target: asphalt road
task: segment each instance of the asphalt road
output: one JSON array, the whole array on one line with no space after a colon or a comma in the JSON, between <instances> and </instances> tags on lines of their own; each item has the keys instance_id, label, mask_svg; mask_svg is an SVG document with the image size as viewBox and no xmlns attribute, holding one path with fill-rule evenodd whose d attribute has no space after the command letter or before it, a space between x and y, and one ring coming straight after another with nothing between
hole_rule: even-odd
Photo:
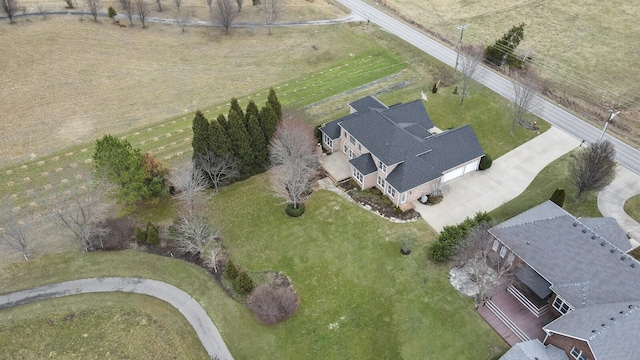
<instances>
[{"instance_id":1,"label":"asphalt road","mask_svg":"<svg viewBox=\"0 0 640 360\"><path fill-rule=\"evenodd\" d=\"M455 64L456 52L422 33L375 8L359 0L337 0L342 4L350 9L356 15L369 20L389 32L404 40L453 68ZM534 113L551 124L561 129L577 139L591 143L597 141L602 130L594 127L556 105L539 97L540 105ZM485 86L509 100L513 100L513 85L511 81L497 73L492 71L485 67L481 67L474 78ZM640 175L640 151L613 137L605 135L605 139L609 140L614 144L617 151L616 158L619 163L636 173Z\"/></svg>"},{"instance_id":2,"label":"asphalt road","mask_svg":"<svg viewBox=\"0 0 640 360\"><path fill-rule=\"evenodd\" d=\"M136 278L89 278L47 285L41 287L0 295L0 310L41 300L86 293L113 292L113 291L128 292L152 296L167 302L181 312L193 327L211 359L229 360L233 359L219 332L204 309L188 294L175 286L155 280Z\"/></svg>"}]
</instances>

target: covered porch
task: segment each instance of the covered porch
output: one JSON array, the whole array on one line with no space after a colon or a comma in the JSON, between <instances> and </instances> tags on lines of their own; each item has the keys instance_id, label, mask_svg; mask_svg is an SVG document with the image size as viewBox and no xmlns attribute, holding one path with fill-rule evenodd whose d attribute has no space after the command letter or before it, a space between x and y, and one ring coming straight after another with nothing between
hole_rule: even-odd
<instances>
[{"instance_id":1,"label":"covered porch","mask_svg":"<svg viewBox=\"0 0 640 360\"><path fill-rule=\"evenodd\" d=\"M347 155L340 151L336 151L331 154L327 155L323 153L320 158L320 163L323 168L327 173L329 177L334 183L338 183L345 180L349 179L351 176L351 166L349 162Z\"/></svg>"}]
</instances>

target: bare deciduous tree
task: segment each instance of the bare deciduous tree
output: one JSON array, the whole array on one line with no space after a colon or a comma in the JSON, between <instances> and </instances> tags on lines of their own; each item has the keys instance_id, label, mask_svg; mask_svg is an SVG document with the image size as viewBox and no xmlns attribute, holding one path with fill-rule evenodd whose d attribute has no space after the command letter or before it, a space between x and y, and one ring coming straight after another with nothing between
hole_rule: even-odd
<instances>
[{"instance_id":1,"label":"bare deciduous tree","mask_svg":"<svg viewBox=\"0 0 640 360\"><path fill-rule=\"evenodd\" d=\"M313 130L302 121L289 118L283 120L278 126L269 147L272 167L269 171L269 176L272 188L277 195L292 203L295 208L311 194L310 186L317 176L319 163L316 151L316 140L313 134Z\"/></svg>"},{"instance_id":2,"label":"bare deciduous tree","mask_svg":"<svg viewBox=\"0 0 640 360\"><path fill-rule=\"evenodd\" d=\"M212 0L206 0L206 2L209 8L209 12L211 13L212 7Z\"/></svg>"},{"instance_id":3,"label":"bare deciduous tree","mask_svg":"<svg viewBox=\"0 0 640 360\"><path fill-rule=\"evenodd\" d=\"M133 16L134 8L132 1L133 0L119 0L119 3L121 8L124 12L128 18L130 22L130 25L133 25L132 16Z\"/></svg>"},{"instance_id":4,"label":"bare deciduous tree","mask_svg":"<svg viewBox=\"0 0 640 360\"><path fill-rule=\"evenodd\" d=\"M11 25L12 24L14 23L13 19L15 15L18 11L19 9L19 5L17 0L0 0L0 3L4 12L8 17L10 21Z\"/></svg>"},{"instance_id":5,"label":"bare deciduous tree","mask_svg":"<svg viewBox=\"0 0 640 360\"><path fill-rule=\"evenodd\" d=\"M265 21L268 27L269 34L273 33L272 32L272 25L276 19L280 8L280 0L263 0L262 5L263 3L263 8L265 16Z\"/></svg>"},{"instance_id":6,"label":"bare deciduous tree","mask_svg":"<svg viewBox=\"0 0 640 360\"><path fill-rule=\"evenodd\" d=\"M86 0L86 4L90 14L94 17L94 21L97 21L97 17L100 10L101 5L100 0Z\"/></svg>"},{"instance_id":7,"label":"bare deciduous tree","mask_svg":"<svg viewBox=\"0 0 640 360\"><path fill-rule=\"evenodd\" d=\"M178 11L180 10L180 8L182 0L174 0L174 3Z\"/></svg>"},{"instance_id":8,"label":"bare deciduous tree","mask_svg":"<svg viewBox=\"0 0 640 360\"><path fill-rule=\"evenodd\" d=\"M242 4L243 4L243 0L235 0L238 7L238 12L241 12Z\"/></svg>"},{"instance_id":9,"label":"bare deciduous tree","mask_svg":"<svg viewBox=\"0 0 640 360\"><path fill-rule=\"evenodd\" d=\"M42 19L46 19L49 13L49 9L48 8L45 4L40 3L36 3L38 4L35 4L37 12L44 18Z\"/></svg>"},{"instance_id":10,"label":"bare deciduous tree","mask_svg":"<svg viewBox=\"0 0 640 360\"><path fill-rule=\"evenodd\" d=\"M64 0L64 1L67 6L67 8L72 9L75 7L75 1L73 0Z\"/></svg>"},{"instance_id":11,"label":"bare deciduous tree","mask_svg":"<svg viewBox=\"0 0 640 360\"><path fill-rule=\"evenodd\" d=\"M83 252L91 251L98 246L102 248L104 237L107 233L106 229L98 224L101 219L103 209L100 207L104 204L102 196L102 192L94 187L87 187L80 183L77 177L72 178L71 190L66 193L59 193L49 197L42 203L51 213L55 222L72 232L76 241L79 243ZM81 174L85 184L90 177Z\"/></svg>"},{"instance_id":12,"label":"bare deciduous tree","mask_svg":"<svg viewBox=\"0 0 640 360\"><path fill-rule=\"evenodd\" d=\"M177 11L176 14L176 22L180 28L183 33L185 32L186 26L188 22L190 17L189 12L183 11Z\"/></svg>"},{"instance_id":13,"label":"bare deciduous tree","mask_svg":"<svg viewBox=\"0 0 640 360\"><path fill-rule=\"evenodd\" d=\"M462 74L461 95L460 106L462 106L464 101L468 96L473 83L474 77L481 62L482 62L483 50L477 46L468 46L463 49L463 55L460 60L460 70Z\"/></svg>"},{"instance_id":14,"label":"bare deciduous tree","mask_svg":"<svg viewBox=\"0 0 640 360\"><path fill-rule=\"evenodd\" d=\"M150 12L150 8L148 3L144 0L134 0L136 9L136 11L142 24L143 28L146 28L146 20Z\"/></svg>"},{"instance_id":15,"label":"bare deciduous tree","mask_svg":"<svg viewBox=\"0 0 640 360\"><path fill-rule=\"evenodd\" d=\"M476 307L484 304L488 292L495 287L505 282L512 281L517 271L521 268L521 264L517 258L510 256L502 256L492 248L495 239L488 231L490 224L484 223L474 228L465 239L460 242L455 251L455 258L468 269L469 274L478 286L478 294L476 300Z\"/></svg>"},{"instance_id":16,"label":"bare deciduous tree","mask_svg":"<svg viewBox=\"0 0 640 360\"><path fill-rule=\"evenodd\" d=\"M224 31L228 35L230 31L230 28L238 13L234 5L233 0L216 0L215 6L213 8L211 14L213 22L218 22L222 26Z\"/></svg>"},{"instance_id":17,"label":"bare deciduous tree","mask_svg":"<svg viewBox=\"0 0 640 360\"><path fill-rule=\"evenodd\" d=\"M184 212L194 214L199 200L205 200L205 196L204 196L208 183L204 174L199 171L195 171L191 161L180 166L171 174L170 181L176 189L176 197L178 200L181 212Z\"/></svg>"},{"instance_id":18,"label":"bare deciduous tree","mask_svg":"<svg viewBox=\"0 0 640 360\"><path fill-rule=\"evenodd\" d=\"M536 95L538 88L538 84L536 76L531 71L517 72L513 77L514 91L514 96L512 104L512 125L509 134L513 136L516 123L523 124L523 118L526 113L534 111L538 107L540 106L540 100Z\"/></svg>"},{"instance_id":19,"label":"bare deciduous tree","mask_svg":"<svg viewBox=\"0 0 640 360\"><path fill-rule=\"evenodd\" d=\"M573 182L578 190L576 197L577 200L585 192L601 190L614 180L615 176L615 156L616 152L613 144L608 139L597 143L593 144L577 153L570 163L570 172Z\"/></svg>"},{"instance_id":20,"label":"bare deciduous tree","mask_svg":"<svg viewBox=\"0 0 640 360\"><path fill-rule=\"evenodd\" d=\"M195 214L179 213L176 221L173 225L173 229L175 233L175 239L181 252L190 254L194 256L205 256L205 250L212 250L216 251L216 247L211 248L209 245L216 241L219 241L219 234L211 225L207 218Z\"/></svg>"},{"instance_id":21,"label":"bare deciduous tree","mask_svg":"<svg viewBox=\"0 0 640 360\"><path fill-rule=\"evenodd\" d=\"M264 284L257 287L250 296L247 302L248 307L252 310L257 320L266 324L276 324L290 317L296 311L298 304L298 299L294 291L289 287L283 287L275 288L269 285Z\"/></svg>"},{"instance_id":22,"label":"bare deciduous tree","mask_svg":"<svg viewBox=\"0 0 640 360\"><path fill-rule=\"evenodd\" d=\"M158 11L161 12L163 11L162 7L161 0L156 0L156 3L158 7Z\"/></svg>"},{"instance_id":23,"label":"bare deciduous tree","mask_svg":"<svg viewBox=\"0 0 640 360\"><path fill-rule=\"evenodd\" d=\"M195 160L198 169L200 169L206 176L211 184L213 184L215 192L218 192L219 187L227 184L231 180L239 175L239 162L229 153L218 155L211 151L207 151L204 153L198 153Z\"/></svg>"},{"instance_id":24,"label":"bare deciduous tree","mask_svg":"<svg viewBox=\"0 0 640 360\"><path fill-rule=\"evenodd\" d=\"M12 204L11 200L6 200L2 202L6 205L1 215L0 213L0 246L12 249L21 253L26 261L31 256L28 244L28 235L30 231L30 225L24 223L20 221L9 204Z\"/></svg>"}]
</instances>

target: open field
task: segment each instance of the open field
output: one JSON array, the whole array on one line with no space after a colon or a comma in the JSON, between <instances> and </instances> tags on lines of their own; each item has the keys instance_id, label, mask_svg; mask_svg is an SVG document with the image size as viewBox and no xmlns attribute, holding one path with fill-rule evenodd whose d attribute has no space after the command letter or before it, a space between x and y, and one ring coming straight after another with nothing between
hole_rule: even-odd
<instances>
[{"instance_id":1,"label":"open field","mask_svg":"<svg viewBox=\"0 0 640 360\"><path fill-rule=\"evenodd\" d=\"M6 310L0 311L0 332L6 335L0 337L0 346L4 358L37 359L52 358L75 359L105 358L126 359L204 359L207 355L192 327L177 310L160 300L142 295L118 293L80 295L38 302Z\"/></svg>"},{"instance_id":2,"label":"open field","mask_svg":"<svg viewBox=\"0 0 640 360\"><path fill-rule=\"evenodd\" d=\"M541 171L523 193L517 197L489 213L495 221L502 222L548 200L557 188L565 190L566 196L563 207L568 212L577 217L602 217L597 205L597 192L592 192L583 194L578 202L575 198L577 191L571 180L568 169L571 160L574 153L582 149L579 148L559 158L551 163Z\"/></svg>"},{"instance_id":3,"label":"open field","mask_svg":"<svg viewBox=\"0 0 640 360\"><path fill-rule=\"evenodd\" d=\"M636 3L620 0L603 2L592 0L585 1L519 0L504 1L486 0L471 2L464 0L433 0L429 1L405 0L367 1L371 3L382 3L397 11L397 15L414 21L451 44L456 43L460 35L456 25L471 24L464 32L463 43L489 45L499 38L513 25L525 23L525 38L518 48L523 55L530 51L534 67L544 79L548 80L555 95L570 99L565 105L574 110L578 108L587 113L587 119L596 127L602 126L612 105L623 111L609 129L618 136L635 146L640 146L640 99L638 95L640 79L640 25L637 21L640 11Z\"/></svg>"},{"instance_id":4,"label":"open field","mask_svg":"<svg viewBox=\"0 0 640 360\"><path fill-rule=\"evenodd\" d=\"M624 211L635 220L639 222L640 222L640 195L637 195L627 200L624 205Z\"/></svg>"},{"instance_id":5,"label":"open field","mask_svg":"<svg viewBox=\"0 0 640 360\"><path fill-rule=\"evenodd\" d=\"M390 223L331 192L319 190L310 199L306 213L300 218L288 218L278 200L262 189L267 185L265 176L258 176L226 188L212 200L208 207L211 216L219 226L234 261L252 271L275 270L283 271L291 278L302 303L293 317L280 325L269 327L258 324L247 309L229 299L203 270L177 260L130 251L80 255L76 253L48 255L30 262L11 265L0 272L0 288L3 292L79 277L106 276L139 276L162 280L182 288L202 304L218 327L235 359L261 359L265 358L298 359L302 353L309 358L338 359L402 358L455 359L491 359L505 351L506 345L475 312L472 300L457 293L447 280L448 266L432 264L427 258L425 246L435 238L435 233L422 221L405 224ZM417 236L411 256L400 256L400 240L406 236Z\"/></svg>"}]
</instances>

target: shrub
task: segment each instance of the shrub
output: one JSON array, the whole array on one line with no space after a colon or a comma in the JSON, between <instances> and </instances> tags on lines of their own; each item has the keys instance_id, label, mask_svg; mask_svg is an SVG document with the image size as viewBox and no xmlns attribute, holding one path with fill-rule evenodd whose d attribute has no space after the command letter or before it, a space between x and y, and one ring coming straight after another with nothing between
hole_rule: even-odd
<instances>
[{"instance_id":1,"label":"shrub","mask_svg":"<svg viewBox=\"0 0 640 360\"><path fill-rule=\"evenodd\" d=\"M247 295L251 293L253 291L254 287L254 283L250 276L245 272L243 271L244 272L240 272L235 280L235 287L239 294L242 295Z\"/></svg>"},{"instance_id":2,"label":"shrub","mask_svg":"<svg viewBox=\"0 0 640 360\"><path fill-rule=\"evenodd\" d=\"M432 87L431 91L432 91L433 94L436 94L438 90L438 87L436 82Z\"/></svg>"},{"instance_id":3,"label":"shrub","mask_svg":"<svg viewBox=\"0 0 640 360\"><path fill-rule=\"evenodd\" d=\"M560 207L562 207L564 203L566 193L565 195L565 189L559 189L557 188L552 195L550 199L553 202Z\"/></svg>"},{"instance_id":4,"label":"shrub","mask_svg":"<svg viewBox=\"0 0 640 360\"><path fill-rule=\"evenodd\" d=\"M237 268L231 259L228 259L228 260L225 267L224 274L225 277L231 280L235 280L238 276L239 273Z\"/></svg>"},{"instance_id":5,"label":"shrub","mask_svg":"<svg viewBox=\"0 0 640 360\"><path fill-rule=\"evenodd\" d=\"M117 15L116 11L113 7L109 7L108 10L108 17L113 20L116 15Z\"/></svg>"},{"instance_id":6,"label":"shrub","mask_svg":"<svg viewBox=\"0 0 640 360\"><path fill-rule=\"evenodd\" d=\"M150 222L147 225L147 229L146 234L147 232L146 242L149 244L154 245L159 243L159 231L157 227L155 226Z\"/></svg>"},{"instance_id":7,"label":"shrub","mask_svg":"<svg viewBox=\"0 0 640 360\"><path fill-rule=\"evenodd\" d=\"M433 195L433 194L428 196L427 202L431 204L436 204L440 203L443 199L443 195Z\"/></svg>"},{"instance_id":8,"label":"shrub","mask_svg":"<svg viewBox=\"0 0 640 360\"><path fill-rule=\"evenodd\" d=\"M135 239L137 243L145 243L147 239L147 232L141 229L140 227L136 227L135 232Z\"/></svg>"},{"instance_id":9,"label":"shrub","mask_svg":"<svg viewBox=\"0 0 640 360\"><path fill-rule=\"evenodd\" d=\"M447 261L451 255L448 244L438 241L431 244L429 249L429 253L431 257L434 261L441 262Z\"/></svg>"},{"instance_id":10,"label":"shrub","mask_svg":"<svg viewBox=\"0 0 640 360\"><path fill-rule=\"evenodd\" d=\"M440 262L449 260L456 250L459 243L477 226L486 223L490 223L492 220L490 216L485 212L479 212L475 214L474 218L467 218L462 222L456 225L450 226L444 226L436 242L432 243L429 249L429 254L434 261Z\"/></svg>"},{"instance_id":11,"label":"shrub","mask_svg":"<svg viewBox=\"0 0 640 360\"><path fill-rule=\"evenodd\" d=\"M291 217L298 217L302 215L304 213L305 209L305 205L302 203L297 203L298 207L296 208L293 207L293 203L288 203L286 209L286 214Z\"/></svg>"},{"instance_id":12,"label":"shrub","mask_svg":"<svg viewBox=\"0 0 640 360\"><path fill-rule=\"evenodd\" d=\"M400 207L396 207L395 210L395 215L398 216L402 214L402 209L401 211Z\"/></svg>"},{"instance_id":13,"label":"shrub","mask_svg":"<svg viewBox=\"0 0 640 360\"><path fill-rule=\"evenodd\" d=\"M476 225L479 225L483 223L490 223L492 222L492 218L491 217L487 212L477 212L474 217L474 221Z\"/></svg>"},{"instance_id":14,"label":"shrub","mask_svg":"<svg viewBox=\"0 0 640 360\"><path fill-rule=\"evenodd\" d=\"M291 316L297 308L298 304L298 298L294 291L289 287L284 287L274 288L271 286L264 284L257 287L250 296L247 302L248 307L253 311L254 315L259 322L272 325L285 320Z\"/></svg>"},{"instance_id":15,"label":"shrub","mask_svg":"<svg viewBox=\"0 0 640 360\"><path fill-rule=\"evenodd\" d=\"M479 170L485 170L490 168L492 164L492 157L488 154L486 154L481 158L479 166Z\"/></svg>"}]
</instances>

